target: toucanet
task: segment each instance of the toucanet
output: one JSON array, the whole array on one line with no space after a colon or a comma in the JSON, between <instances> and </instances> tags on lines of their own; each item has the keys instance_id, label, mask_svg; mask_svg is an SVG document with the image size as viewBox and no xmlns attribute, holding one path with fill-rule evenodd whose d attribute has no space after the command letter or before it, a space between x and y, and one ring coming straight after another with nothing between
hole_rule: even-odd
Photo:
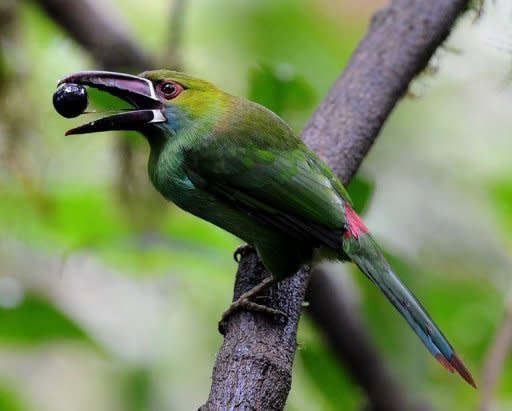
<instances>
[{"instance_id":1,"label":"toucanet","mask_svg":"<svg viewBox=\"0 0 512 411\"><path fill-rule=\"evenodd\" d=\"M259 104L228 94L209 82L175 71L158 70L144 72L138 76L102 71L85 71L72 74L61 80L58 85L74 85L62 91L62 97L56 106L66 106L66 99L75 97L78 109L86 106L85 96L74 96L83 90L77 86L88 86L107 92L128 102L133 108L71 129L66 134L79 134L113 130L137 130L146 138L150 147L148 169L151 182L163 196L185 210L234 234L255 248L264 265L272 275L272 281L279 281L295 273L301 265L328 259L351 261L378 287L403 317L435 358L451 372L457 371L472 387L475 382L451 345L419 302L393 271L368 229L354 210L345 188L327 165L301 141L291 128L278 116ZM70 108L70 116L78 115L77 108Z\"/></svg>"}]
</instances>

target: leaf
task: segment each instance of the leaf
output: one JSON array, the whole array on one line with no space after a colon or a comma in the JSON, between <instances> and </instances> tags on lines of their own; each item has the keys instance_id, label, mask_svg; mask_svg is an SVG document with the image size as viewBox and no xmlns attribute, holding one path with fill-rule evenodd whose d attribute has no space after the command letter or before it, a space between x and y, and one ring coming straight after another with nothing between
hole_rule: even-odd
<instances>
[{"instance_id":1,"label":"leaf","mask_svg":"<svg viewBox=\"0 0 512 411\"><path fill-rule=\"evenodd\" d=\"M499 179L492 182L489 186L490 197L494 206L494 216L498 219L501 226L506 232L512 231L512 180L508 179Z\"/></svg>"},{"instance_id":2,"label":"leaf","mask_svg":"<svg viewBox=\"0 0 512 411\"><path fill-rule=\"evenodd\" d=\"M124 404L124 409L127 411L145 411L150 409L151 397L151 380L149 371L144 368L134 368L126 371L123 375L121 387L122 391L122 396Z\"/></svg>"},{"instance_id":3,"label":"leaf","mask_svg":"<svg viewBox=\"0 0 512 411\"><path fill-rule=\"evenodd\" d=\"M263 105L279 115L283 115L286 111L301 110L309 108L314 103L314 93L312 88L305 80L298 76L292 66L284 64L263 64L259 67L251 70L249 74L249 91L248 95L249 99Z\"/></svg>"},{"instance_id":4,"label":"leaf","mask_svg":"<svg viewBox=\"0 0 512 411\"><path fill-rule=\"evenodd\" d=\"M38 344L59 339L72 339L84 341L90 341L85 332L72 320L48 302L37 296L33 295L27 295L21 303L13 308L0 308L0 341L19 344Z\"/></svg>"},{"instance_id":5,"label":"leaf","mask_svg":"<svg viewBox=\"0 0 512 411\"><path fill-rule=\"evenodd\" d=\"M13 389L6 385L2 383L0 386L0 410L5 411L28 411L29 409L28 407L17 393Z\"/></svg>"}]
</instances>

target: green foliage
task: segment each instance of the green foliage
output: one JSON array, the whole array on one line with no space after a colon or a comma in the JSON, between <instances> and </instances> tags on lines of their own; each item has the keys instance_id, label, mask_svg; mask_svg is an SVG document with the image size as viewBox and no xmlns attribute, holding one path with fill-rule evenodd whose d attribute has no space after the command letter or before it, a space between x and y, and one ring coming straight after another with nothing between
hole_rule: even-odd
<instances>
[{"instance_id":1,"label":"green foliage","mask_svg":"<svg viewBox=\"0 0 512 411\"><path fill-rule=\"evenodd\" d=\"M353 389L353 384L348 376L339 368L335 366L337 360L325 345L325 343L308 322L301 325L301 333L299 337L300 344L297 351L297 356L309 379L320 395L319 403L323 404L317 408L325 411L350 410L354 410L358 408L360 400L357 396L348 396L345 394Z\"/></svg>"},{"instance_id":2,"label":"green foliage","mask_svg":"<svg viewBox=\"0 0 512 411\"><path fill-rule=\"evenodd\" d=\"M19 394L14 391L9 384L7 385L0 384L0 410L5 411L27 411L31 409L27 405Z\"/></svg>"},{"instance_id":3,"label":"green foliage","mask_svg":"<svg viewBox=\"0 0 512 411\"><path fill-rule=\"evenodd\" d=\"M122 377L121 387L122 391L121 396L123 400L125 411L151 411L151 386L150 375L147 369L139 368L126 371Z\"/></svg>"},{"instance_id":4,"label":"green foliage","mask_svg":"<svg viewBox=\"0 0 512 411\"><path fill-rule=\"evenodd\" d=\"M252 69L249 74L249 85L248 98L265 106L279 115L285 115L287 111L300 110L310 108L314 99L314 91L310 85L294 71L293 67L283 64L279 65L263 64L260 67Z\"/></svg>"},{"instance_id":5,"label":"green foliage","mask_svg":"<svg viewBox=\"0 0 512 411\"><path fill-rule=\"evenodd\" d=\"M0 308L0 341L5 343L29 345L45 343L63 339L67 340L90 341L85 332L72 320L65 314L40 297L33 295L26 295L20 304L12 308Z\"/></svg>"},{"instance_id":6,"label":"green foliage","mask_svg":"<svg viewBox=\"0 0 512 411\"><path fill-rule=\"evenodd\" d=\"M508 232L512 232L512 179L502 179L493 182L489 188L489 193L495 206L496 216L503 228Z\"/></svg>"},{"instance_id":7,"label":"green foliage","mask_svg":"<svg viewBox=\"0 0 512 411\"><path fill-rule=\"evenodd\" d=\"M78 190L70 189L60 191L56 193L47 193L42 196L34 196L29 192L12 191L3 193L0 209L0 228L12 236L29 238L36 241L46 243L50 240L54 246L74 247L96 245L113 240L120 235L127 232L128 226L123 220L111 198L111 194L95 190Z\"/></svg>"}]
</instances>

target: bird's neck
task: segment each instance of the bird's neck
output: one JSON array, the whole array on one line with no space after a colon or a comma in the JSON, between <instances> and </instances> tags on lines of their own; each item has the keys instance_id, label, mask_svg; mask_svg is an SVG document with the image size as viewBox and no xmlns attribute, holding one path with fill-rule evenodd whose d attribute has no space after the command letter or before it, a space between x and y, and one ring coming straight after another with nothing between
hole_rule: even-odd
<instances>
[{"instance_id":1,"label":"bird's neck","mask_svg":"<svg viewBox=\"0 0 512 411\"><path fill-rule=\"evenodd\" d=\"M189 148L200 144L201 140L208 137L213 129L216 117L211 115L193 118L185 113L180 113L176 111L167 111L166 115L168 122L154 125L143 133L149 142L150 148L150 153L148 165L148 170L150 179L157 190L163 194L166 198L170 198L170 194L167 190L172 190L173 183L186 179L183 163L184 153Z\"/></svg>"}]
</instances>

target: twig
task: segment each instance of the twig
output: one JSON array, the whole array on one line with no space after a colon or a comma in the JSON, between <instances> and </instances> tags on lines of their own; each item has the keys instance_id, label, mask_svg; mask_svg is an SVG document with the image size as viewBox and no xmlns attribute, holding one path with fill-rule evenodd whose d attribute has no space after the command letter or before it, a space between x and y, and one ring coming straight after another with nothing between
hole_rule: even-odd
<instances>
[{"instance_id":1,"label":"twig","mask_svg":"<svg viewBox=\"0 0 512 411\"><path fill-rule=\"evenodd\" d=\"M416 74L424 68L436 49L448 35L459 14L466 9L468 0L395 0L374 16L370 29L354 54L349 64L306 127L302 135L304 141L330 164L344 183L349 182L376 138L385 120ZM287 324L277 324L257 313L245 312L233 315L228 321L226 334L214 368L212 387L208 401L202 408L206 410L231 409L251 409L282 410L288 393L291 379L291 370L295 349L295 332L300 314L300 302L308 283L308 273L302 270L298 274L277 286L269 301L273 308L287 307L293 309ZM258 278L256 255L250 254L241 261L235 286L235 296L246 291L250 279ZM405 410L403 399L388 398L387 410ZM239 389L243 387L261 387L263 383L265 387L272 387L272 396L266 389ZM373 369L366 369L367 378L372 379ZM369 396L372 392L368 385L366 389ZM290 307L289 301L297 302Z\"/></svg>"},{"instance_id":2,"label":"twig","mask_svg":"<svg viewBox=\"0 0 512 411\"><path fill-rule=\"evenodd\" d=\"M479 411L488 411L492 409L492 404L495 390L499 377L502 373L506 358L512 346L512 293L510 293L507 299L505 309L505 314L500 328L491 346L488 351L484 364L482 376L481 389L481 398Z\"/></svg>"}]
</instances>

